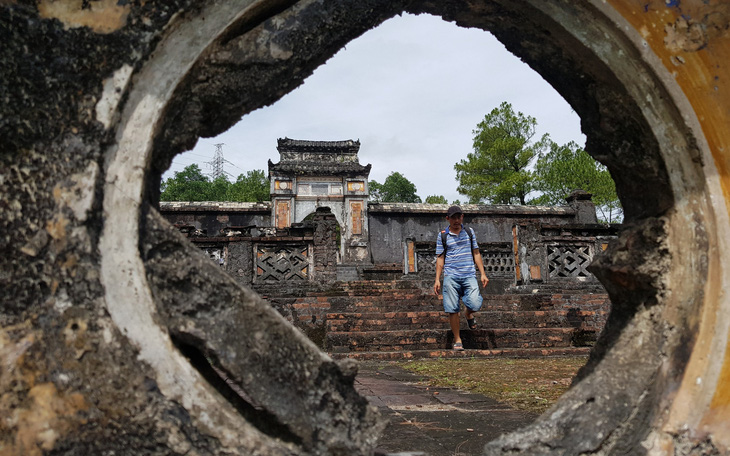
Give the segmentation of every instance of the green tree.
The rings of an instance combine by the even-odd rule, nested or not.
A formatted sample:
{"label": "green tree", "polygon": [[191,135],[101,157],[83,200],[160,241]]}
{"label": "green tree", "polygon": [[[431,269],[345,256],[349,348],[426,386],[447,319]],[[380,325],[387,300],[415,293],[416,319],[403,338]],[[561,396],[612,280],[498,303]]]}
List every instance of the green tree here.
{"label": "green tree", "polygon": [[263,170],[251,170],[245,174],[240,174],[235,182],[229,187],[227,199],[231,201],[250,202],[268,201],[270,198],[270,182]]}
{"label": "green tree", "polygon": [[381,184],[374,180],[370,180],[368,184],[369,194],[369,200],[375,202],[382,202],[382,184]]}
{"label": "green tree", "polygon": [[554,205],[565,204],[565,198],[573,191],[577,189],[584,190],[592,194],[601,219],[609,223],[621,222],[622,210],[616,191],[614,182],[606,168],[595,160],[575,143],[571,142],[562,146],[552,142],[549,152],[540,156],[535,165],[535,188],[543,194],[529,203],[534,204],[545,204]]}
{"label": "green tree", "polygon": [[204,175],[197,164],[193,164],[186,167],[181,172],[175,172],[174,176],[162,182],[160,200],[165,201],[222,201],[253,202],[269,200],[269,180],[262,170],[254,170],[238,176],[236,182],[231,183],[226,176],[220,176],[212,181]]}
{"label": "green tree", "polygon": [[448,204],[447,200],[444,196],[440,195],[431,195],[426,197],[425,202],[431,204]]}
{"label": "green tree", "polygon": [[392,172],[385,180],[383,185],[374,180],[369,182],[370,200],[377,202],[396,202],[421,203],[421,198],[416,193],[416,186],[404,176],[398,172]]}
{"label": "green tree", "polygon": [[207,200],[210,201],[232,201],[229,197],[230,189],[232,185],[228,179],[225,175],[221,175],[211,181],[208,189]]}
{"label": "green tree", "polygon": [[527,169],[531,163],[548,145],[550,141],[547,134],[537,141],[531,142],[535,134],[537,122],[533,117],[519,113],[515,114],[510,103],[504,102],[499,107],[492,110],[477,126],[474,132],[473,145],[474,152],[467,155],[467,159],[461,161],[455,165],[459,184],[457,191],[469,198],[469,203],[489,202],[495,204],[526,204],[527,195],[533,190],[533,174]]}
{"label": "green tree", "polygon": [[207,176],[204,175],[196,163],[183,168],[183,171],[175,172],[173,176],[162,183],[160,201],[205,201],[209,200],[209,196],[211,184]]}

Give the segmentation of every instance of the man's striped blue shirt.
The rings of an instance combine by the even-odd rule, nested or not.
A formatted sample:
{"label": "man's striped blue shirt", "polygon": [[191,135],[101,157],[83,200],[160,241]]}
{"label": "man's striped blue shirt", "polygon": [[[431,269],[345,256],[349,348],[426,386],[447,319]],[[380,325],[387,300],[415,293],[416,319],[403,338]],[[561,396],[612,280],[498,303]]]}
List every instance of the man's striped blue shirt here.
{"label": "man's striped blue shirt", "polygon": [[[472,228],[466,228],[472,232],[472,241],[470,247],[469,234],[463,228],[458,235],[450,232],[447,226],[447,246],[444,267],[444,275],[459,278],[475,276],[476,270],[473,257],[472,250],[478,248],[476,237]],[[437,237],[436,254],[437,256],[444,252],[442,242],[441,231]]]}

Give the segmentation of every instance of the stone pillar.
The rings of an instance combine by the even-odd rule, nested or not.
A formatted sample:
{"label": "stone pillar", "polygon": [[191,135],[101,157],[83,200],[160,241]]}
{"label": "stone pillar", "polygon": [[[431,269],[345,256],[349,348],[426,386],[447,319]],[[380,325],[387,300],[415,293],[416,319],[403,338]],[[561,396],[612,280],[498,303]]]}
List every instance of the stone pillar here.
{"label": "stone pillar", "polygon": [[339,226],[335,217],[327,207],[322,207],[317,209],[313,218],[314,230],[314,237],[313,260],[314,264],[313,271],[313,279],[322,282],[331,282],[336,280],[337,253],[338,249],[337,234],[337,230]]}
{"label": "stone pillar", "polygon": [[252,283],[254,271],[253,254],[253,243],[250,241],[237,241],[228,243],[228,259],[226,267],[227,272],[235,279],[238,284],[248,286]]}
{"label": "stone pillar", "polygon": [[592,200],[592,194],[589,193],[583,190],[574,190],[566,199],[569,205],[576,210],[575,221],[576,224],[594,224],[598,223],[595,206]]}

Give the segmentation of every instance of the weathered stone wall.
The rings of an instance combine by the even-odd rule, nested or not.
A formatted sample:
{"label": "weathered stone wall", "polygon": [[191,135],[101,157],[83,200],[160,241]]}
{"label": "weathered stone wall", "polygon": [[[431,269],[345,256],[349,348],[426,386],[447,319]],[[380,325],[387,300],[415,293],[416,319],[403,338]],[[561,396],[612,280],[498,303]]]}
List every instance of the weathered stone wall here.
{"label": "weathered stone wall", "polygon": [[263,227],[270,227],[270,203],[194,202],[160,202],[160,211],[169,223],[176,226],[190,225],[199,230],[206,236],[214,237],[228,235],[223,229],[232,227],[230,231],[240,232],[242,228],[254,226]]}
{"label": "weathered stone wall", "polygon": [[[395,263],[404,264],[406,240],[420,243],[424,242],[435,243],[440,231],[447,227],[446,212],[449,205],[415,204],[401,203],[381,203],[368,205],[371,256],[374,264]],[[576,223],[576,209],[570,206],[552,207],[466,205],[465,205],[461,205],[465,215],[464,223],[474,229],[478,243],[513,244],[513,227],[518,224],[570,225]],[[595,206],[588,200],[589,209],[593,209],[593,224],[597,223],[595,216]],[[592,223],[587,221],[579,223]]]}
{"label": "weathered stone wall", "polygon": [[[371,254],[371,262],[375,265],[404,265],[407,240],[418,243],[435,242],[437,235],[447,224],[445,219],[446,205],[395,203],[369,203],[368,208],[368,226],[374,227],[369,231],[367,244]],[[464,205],[466,223],[475,230],[478,242],[488,244],[512,244],[514,238],[513,227],[518,224],[559,226],[581,224],[592,226],[597,224],[594,205],[589,199],[579,203],[561,207],[539,207]],[[258,226],[258,230],[271,227],[271,218],[264,212],[271,209],[270,203],[232,203],[228,202],[214,203],[177,202],[160,204],[160,211],[170,223],[177,226],[189,225],[204,231],[206,236],[214,237],[233,232],[239,234],[244,226]]]}
{"label": "weathered stone wall", "polygon": [[[604,331],[573,388],[531,426],[490,443],[485,454],[719,454],[730,449],[730,356],[727,352],[730,321],[730,128],[730,9],[726,2],[701,0],[667,1],[447,0],[270,1],[238,0],[114,2],[9,0],[0,3],[0,196],[0,335],[1,447],[8,454],[371,454],[379,429],[375,411],[353,392],[355,369],[350,363],[334,363],[262,300],[238,286],[155,214],[159,178],[177,152],[190,148],[198,138],[223,132],[246,113],[279,100],[352,39],[401,11],[435,14],[460,26],[487,30],[560,92],[581,118],[587,151],[608,166],[625,209],[626,225],[592,270],[609,291],[613,307]],[[247,391],[243,396],[226,388],[226,378]]]}
{"label": "weathered stone wall", "polygon": [[[246,30],[286,8],[285,2],[97,1],[88,2],[14,1],[0,4],[0,143],[0,232],[0,357],[3,367],[0,371],[0,453],[11,455],[70,454],[368,454],[381,427],[375,410],[356,394],[352,385],[355,371],[350,364],[335,364],[264,302],[241,288],[159,219],[149,205],[159,188],[159,179],[150,178],[150,143],[160,123],[139,115],[175,116],[167,107],[170,94],[203,50],[234,22]],[[185,121],[169,130],[185,141],[197,135]],[[226,381],[236,383],[238,391],[227,387]]]}
{"label": "weathered stone wall", "polygon": [[[207,236],[187,224],[194,221],[181,221],[179,212],[167,212],[166,221],[176,220],[175,227],[187,236],[188,240],[210,257],[221,270],[229,273],[239,285],[246,286],[274,283],[286,290],[290,286],[297,287],[304,283],[317,287],[335,280],[338,254],[337,233],[338,224],[333,214],[327,208],[320,208],[311,221],[285,229],[259,228],[252,226],[239,226],[224,224],[220,231],[224,236]],[[206,208],[207,214],[199,220],[200,226],[210,226],[215,219],[219,224],[223,217],[228,218],[228,214],[212,213]]]}

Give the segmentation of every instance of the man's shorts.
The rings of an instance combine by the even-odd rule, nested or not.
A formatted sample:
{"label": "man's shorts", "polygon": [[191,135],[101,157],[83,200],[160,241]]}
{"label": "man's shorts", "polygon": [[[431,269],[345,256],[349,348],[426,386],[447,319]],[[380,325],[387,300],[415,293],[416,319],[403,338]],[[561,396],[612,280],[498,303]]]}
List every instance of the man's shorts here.
{"label": "man's shorts", "polygon": [[445,313],[457,313],[460,311],[459,300],[461,298],[467,308],[473,311],[477,311],[481,308],[483,300],[476,277],[474,276],[469,277],[457,278],[445,276],[443,286],[443,302]]}

